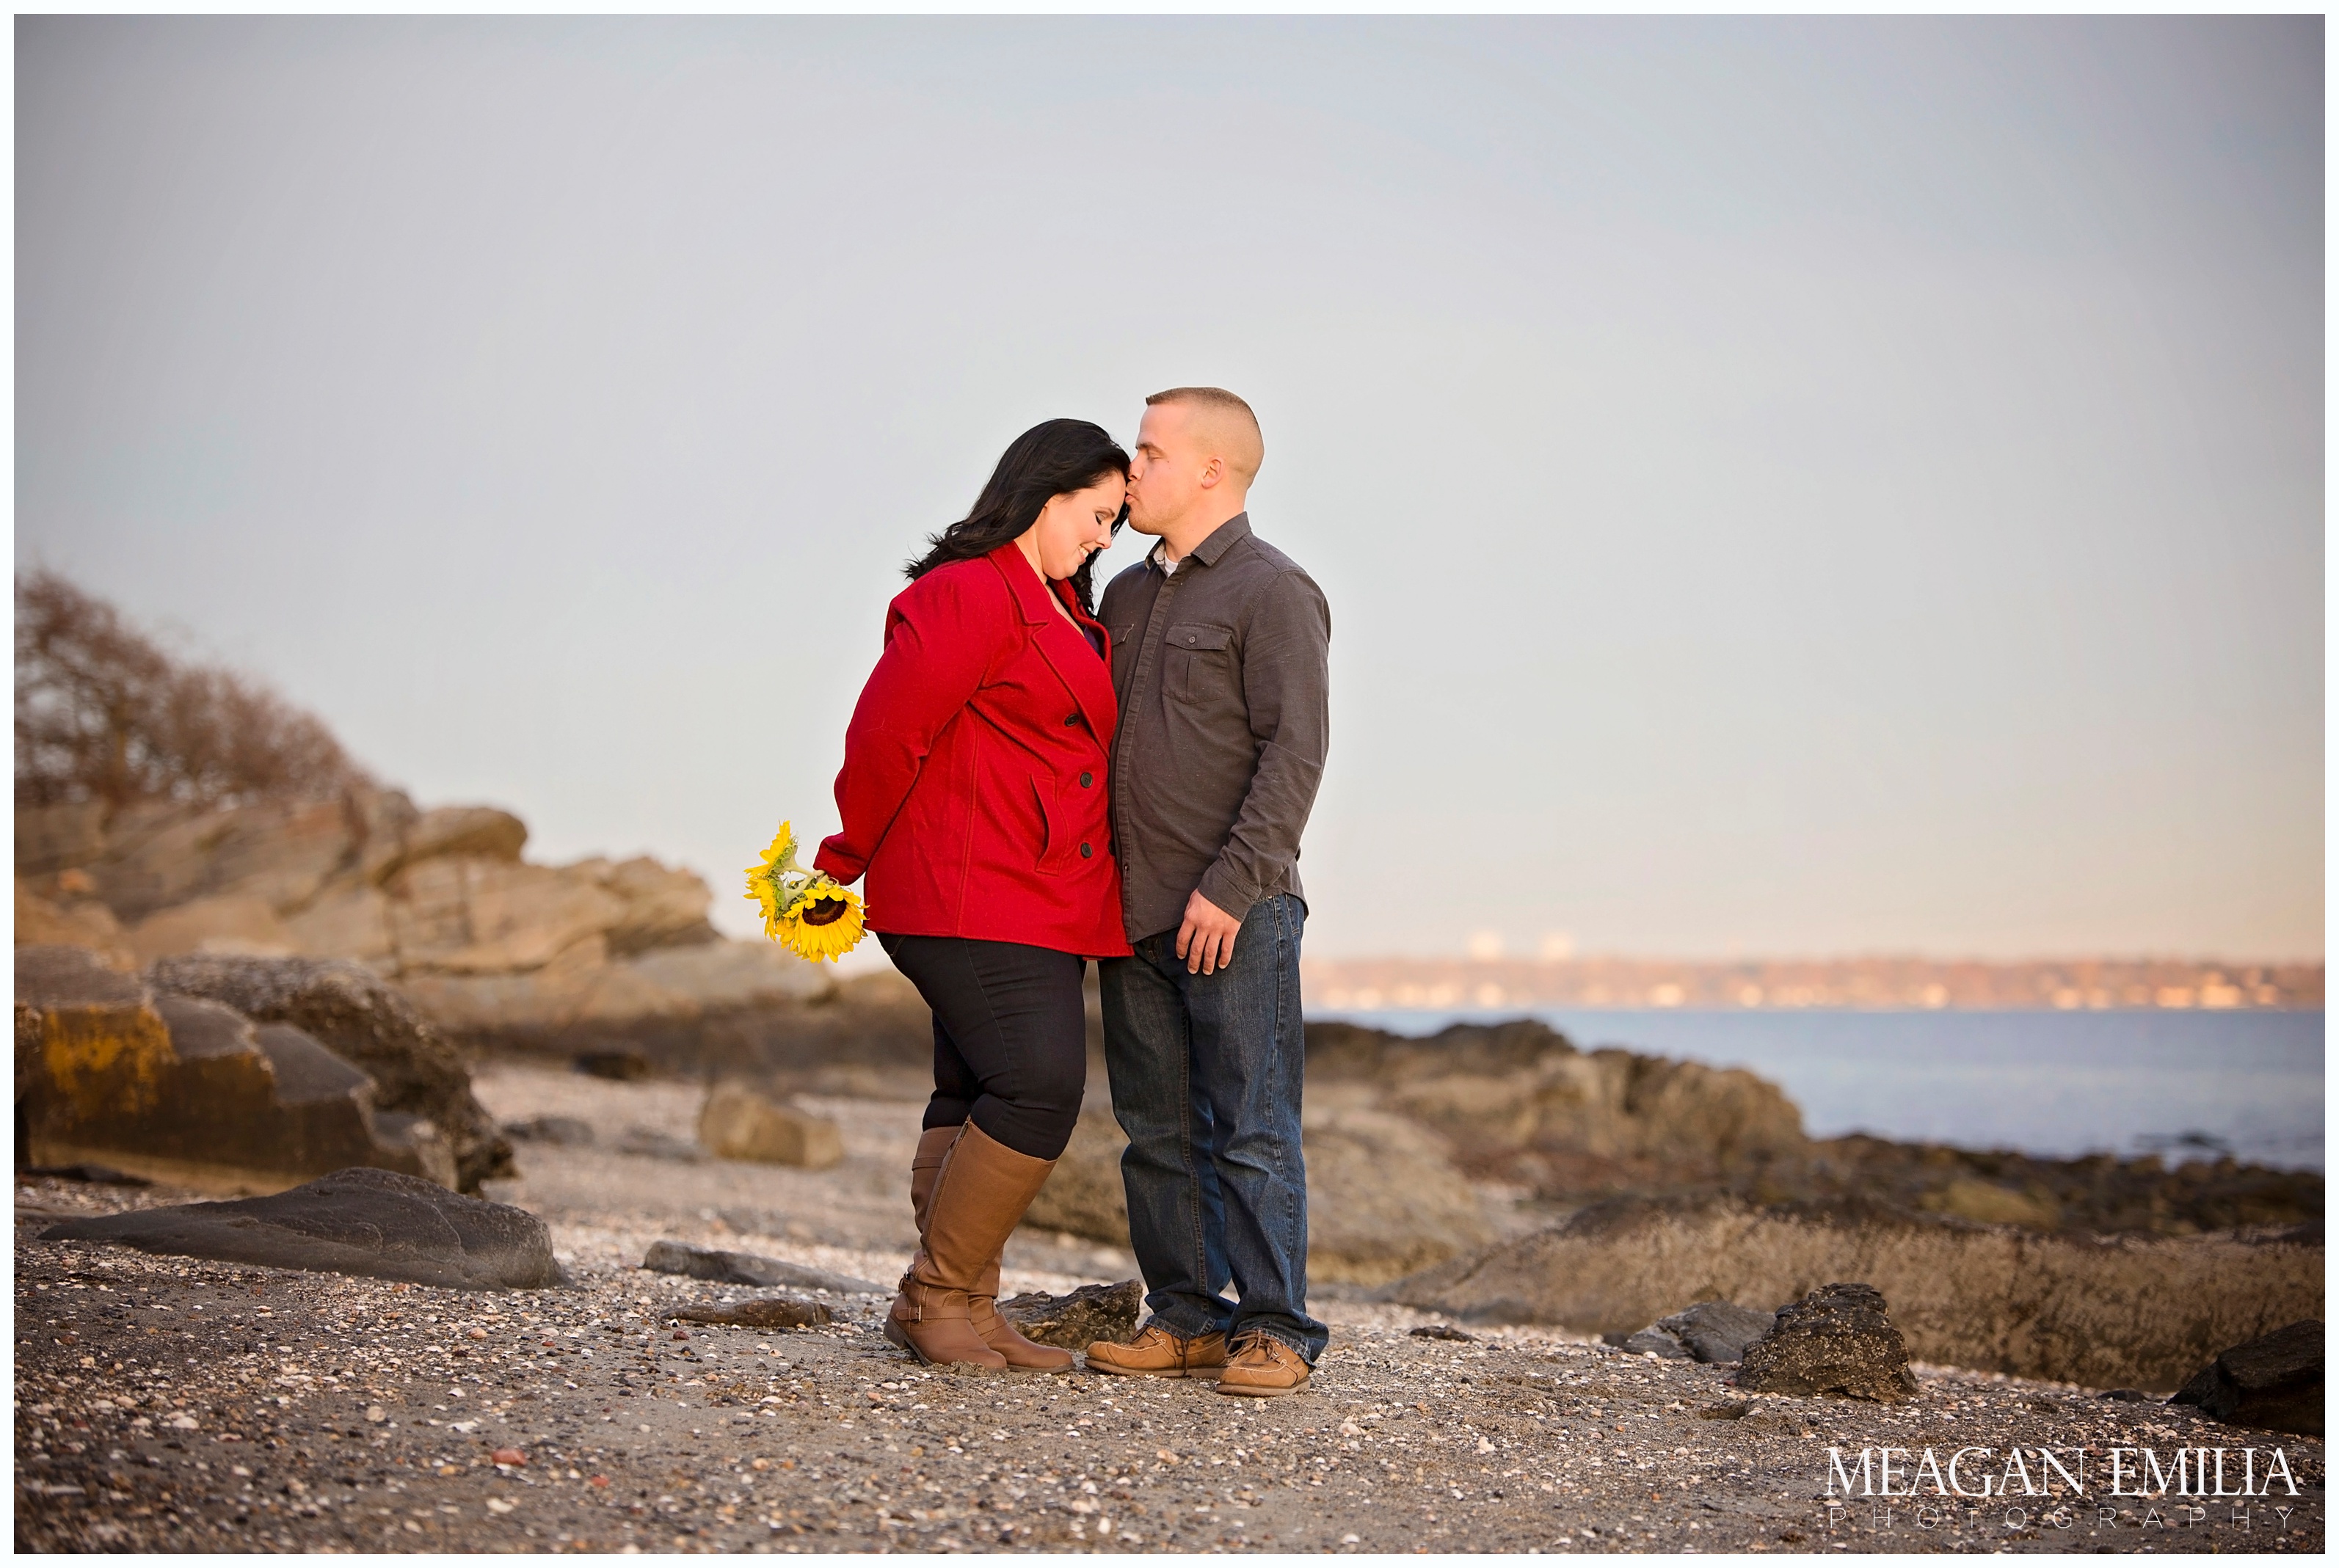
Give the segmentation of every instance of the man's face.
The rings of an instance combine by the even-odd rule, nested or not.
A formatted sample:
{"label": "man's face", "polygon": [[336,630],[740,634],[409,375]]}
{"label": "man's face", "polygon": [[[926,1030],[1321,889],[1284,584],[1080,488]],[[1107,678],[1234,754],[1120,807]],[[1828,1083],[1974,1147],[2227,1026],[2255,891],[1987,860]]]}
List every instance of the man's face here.
{"label": "man's face", "polygon": [[1202,491],[1201,478],[1211,459],[1192,438],[1189,410],[1179,403],[1149,405],[1141,420],[1129,480],[1130,526],[1145,534],[1158,535],[1195,506]]}

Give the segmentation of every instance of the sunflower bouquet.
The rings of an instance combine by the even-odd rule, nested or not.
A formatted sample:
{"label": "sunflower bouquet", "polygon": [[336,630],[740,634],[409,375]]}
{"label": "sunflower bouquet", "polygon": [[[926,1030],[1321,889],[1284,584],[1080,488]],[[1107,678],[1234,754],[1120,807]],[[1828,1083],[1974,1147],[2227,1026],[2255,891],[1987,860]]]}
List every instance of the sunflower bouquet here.
{"label": "sunflower bouquet", "polygon": [[862,900],[823,873],[796,865],[797,844],[790,823],[784,822],[759,863],[746,869],[747,898],[760,904],[766,935],[808,961],[835,960],[857,945],[865,931]]}

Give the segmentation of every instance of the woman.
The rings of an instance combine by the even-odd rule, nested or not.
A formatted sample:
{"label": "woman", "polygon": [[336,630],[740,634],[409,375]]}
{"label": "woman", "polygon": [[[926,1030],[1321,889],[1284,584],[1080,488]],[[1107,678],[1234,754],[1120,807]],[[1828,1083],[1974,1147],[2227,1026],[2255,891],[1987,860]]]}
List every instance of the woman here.
{"label": "woman", "polygon": [[1106,766],[1116,715],[1106,633],[1092,615],[1091,559],[1119,527],[1130,459],[1100,427],[1061,419],[1030,429],[1008,449],[969,515],[934,537],[888,610],[884,650],[855,707],[835,788],[843,830],[823,843],[814,864],[844,884],[866,874],[867,923],[933,1011],[935,1080],[910,1179],[921,1244],[888,1317],[887,1337],[924,1361],[1065,1372],[1072,1355],[1024,1339],[993,1310],[1004,1244],[1068,1142],[1078,1115],[1086,1070],[1085,960],[1129,953],[1107,814]]}

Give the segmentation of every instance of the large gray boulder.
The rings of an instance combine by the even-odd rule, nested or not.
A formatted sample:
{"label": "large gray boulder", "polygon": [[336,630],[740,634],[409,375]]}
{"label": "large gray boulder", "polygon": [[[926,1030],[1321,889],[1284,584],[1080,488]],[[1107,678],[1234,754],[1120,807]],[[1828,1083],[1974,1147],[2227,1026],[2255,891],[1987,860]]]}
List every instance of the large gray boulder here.
{"label": "large gray boulder", "polygon": [[[335,800],[264,803],[231,808],[155,801],[118,809],[38,808],[17,814],[18,872],[34,873],[30,922],[54,940],[117,946],[144,961],[199,953],[356,960],[399,981],[427,1020],[451,1033],[556,1033],[586,1022],[659,1027],[727,1009],[768,1006],[772,998],[826,995],[829,978],[767,944],[724,943],[706,918],[714,893],[697,874],[644,857],[547,866],[522,861],[528,829],[516,815],[489,806],[453,806],[421,813],[401,793],[359,785]],[[68,882],[94,898],[119,941],[47,914]]]}
{"label": "large gray boulder", "polygon": [[1802,1396],[1828,1395],[1891,1403],[1910,1397],[1918,1391],[1902,1336],[1889,1317],[1884,1296],[1865,1284],[1841,1283],[1825,1286],[1781,1308],[1770,1331],[1745,1350],[1736,1386],[1744,1390]]}
{"label": "large gray boulder", "polygon": [[1308,1268],[1312,1277],[1328,1282],[1378,1286],[1487,1244],[1495,1236],[1483,1202],[1452,1161],[1444,1139],[1406,1118],[1360,1109],[1306,1117],[1302,1129],[1308,1200]]}
{"label": "large gray boulder", "polygon": [[372,1079],[300,1029],[281,1022],[259,1025],[223,1004],[183,995],[155,994],[137,978],[107,969],[86,949],[29,946],[16,950],[18,1157],[36,1165],[102,1164],[206,1191],[274,1191],[342,1168],[370,1165],[452,1184],[456,1169],[447,1143],[429,1120],[378,1109]]}
{"label": "large gray boulder", "polygon": [[2171,1402],[2193,1405],[2223,1423],[2319,1436],[2324,1432],[2324,1326],[2320,1320],[2304,1320],[2221,1353],[2176,1393]]}
{"label": "large gray boulder", "polygon": [[142,1209],[52,1226],[39,1239],[113,1243],[156,1254],[397,1280],[462,1289],[533,1289],[568,1283],[552,1254],[548,1231],[539,1218],[516,1208],[469,1198],[418,1178],[376,1169],[343,1170],[270,1197]]}
{"label": "large gray boulder", "polygon": [[357,854],[360,822],[349,800],[271,802],[225,809],[162,800],[123,807],[104,820],[103,851],[84,863],[101,897],[124,922],[136,922],[172,905],[231,895],[255,897],[280,912],[298,908],[314,899]]}
{"label": "large gray boulder", "polygon": [[[134,968],[134,962],[122,943],[123,932],[107,906],[92,898],[76,898],[58,888],[54,898],[31,887],[20,874],[15,882],[15,943],[71,946],[94,951],[110,968]],[[58,879],[47,879],[53,885]]]}
{"label": "large gray boulder", "polygon": [[364,853],[360,868],[365,881],[379,886],[407,867],[434,858],[459,856],[518,864],[529,833],[523,822],[511,813],[487,806],[449,806],[419,813],[402,794],[393,792],[385,797],[363,837]]}
{"label": "large gray boulder", "polygon": [[[1456,1169],[1440,1137],[1409,1119],[1364,1109],[1308,1114],[1303,1125],[1303,1151],[1308,1187],[1308,1268],[1313,1277],[1328,1282],[1382,1285],[1485,1244],[1494,1233],[1477,1193]],[[1128,1247],[1130,1235],[1120,1162],[1128,1140],[1107,1111],[1083,1113],[1066,1149],[1027,1212],[1024,1224]]]}
{"label": "large gray boulder", "polygon": [[373,1080],[378,1109],[431,1121],[452,1151],[457,1183],[461,1190],[476,1193],[482,1179],[514,1175],[511,1144],[471,1092],[469,1070],[451,1044],[374,971],[354,962],[326,960],[194,955],[160,960],[150,967],[145,976],[157,991],[218,1001],[260,1022],[291,1024],[362,1070]]}
{"label": "large gray boulder", "polygon": [[1130,1240],[1120,1162],[1128,1140],[1109,1112],[1090,1109],[1079,1118],[1071,1139],[1024,1215],[1025,1226],[1063,1232],[1127,1248]]}
{"label": "large gray boulder", "polygon": [[1466,1155],[1470,1169],[1543,1185],[1560,1171],[1663,1172],[1672,1180],[1757,1170],[1781,1158],[1801,1158],[1808,1148],[1798,1109],[1777,1086],[1744,1070],[1642,1055],[1610,1047],[1586,1051],[1539,1021],[1521,1020],[1492,1024],[1456,1024],[1430,1038],[1409,1038],[1341,1021],[1314,1021],[1305,1028],[1308,1084],[1368,1086],[1377,1090],[1381,1109],[1404,1113],[1436,1129]]}

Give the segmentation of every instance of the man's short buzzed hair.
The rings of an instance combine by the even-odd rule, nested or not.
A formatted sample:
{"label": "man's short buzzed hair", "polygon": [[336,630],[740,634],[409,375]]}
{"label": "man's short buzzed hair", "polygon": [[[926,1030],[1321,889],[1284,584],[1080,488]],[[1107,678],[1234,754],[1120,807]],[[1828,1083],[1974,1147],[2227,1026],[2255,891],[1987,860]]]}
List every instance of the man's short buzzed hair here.
{"label": "man's short buzzed hair", "polygon": [[1255,413],[1243,399],[1226,390],[1211,387],[1179,387],[1155,393],[1144,399],[1148,407],[1167,403],[1186,405],[1198,410],[1219,443],[1219,454],[1240,475],[1246,487],[1255,479],[1263,460],[1263,439]]}

